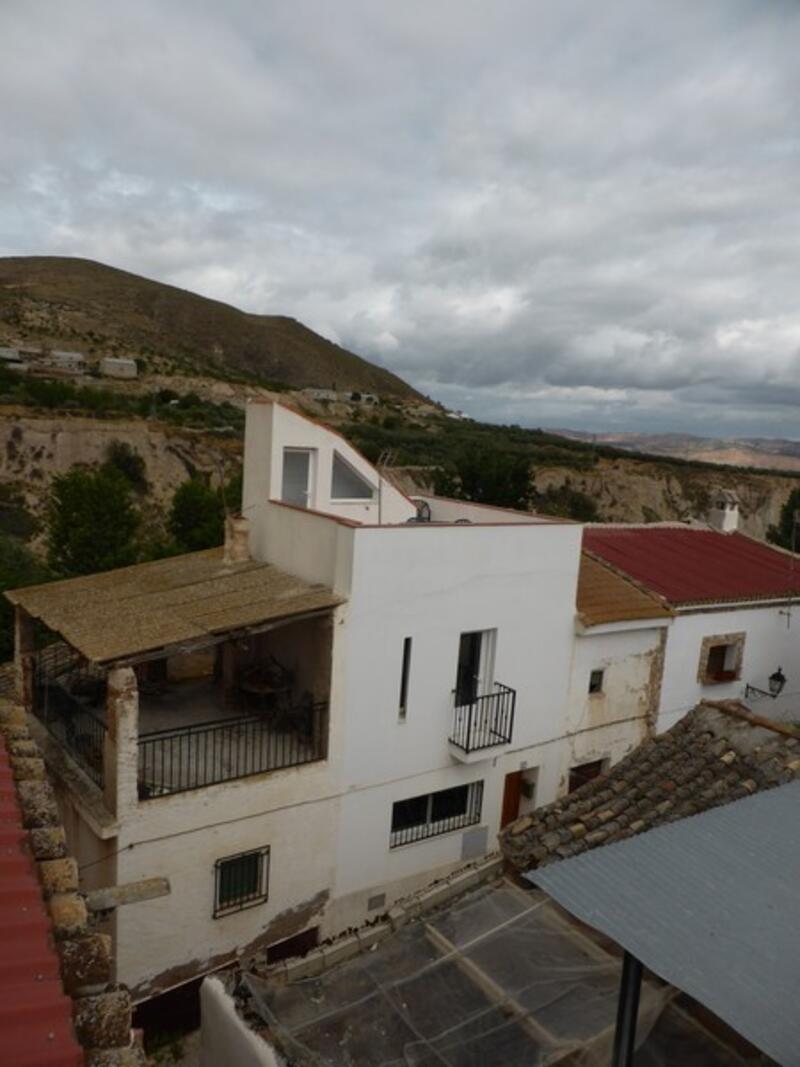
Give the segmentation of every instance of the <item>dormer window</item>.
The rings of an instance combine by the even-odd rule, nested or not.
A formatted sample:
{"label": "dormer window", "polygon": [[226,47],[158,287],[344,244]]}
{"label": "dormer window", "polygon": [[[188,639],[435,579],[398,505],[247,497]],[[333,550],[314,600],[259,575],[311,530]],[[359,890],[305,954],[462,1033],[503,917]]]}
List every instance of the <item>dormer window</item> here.
{"label": "dormer window", "polygon": [[332,470],[331,500],[372,500],[375,494],[375,487],[362,476],[335,451],[333,455]]}

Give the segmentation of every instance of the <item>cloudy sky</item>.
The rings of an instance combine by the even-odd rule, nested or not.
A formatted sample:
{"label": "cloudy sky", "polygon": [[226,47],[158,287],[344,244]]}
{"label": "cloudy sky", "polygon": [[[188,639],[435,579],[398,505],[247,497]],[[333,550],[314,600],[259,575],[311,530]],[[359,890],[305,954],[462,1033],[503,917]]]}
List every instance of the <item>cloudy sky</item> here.
{"label": "cloudy sky", "polygon": [[251,309],[293,315],[327,336],[396,371],[439,400],[479,417],[530,425],[800,436],[800,4],[795,0],[557,0],[136,0],[1,0],[0,5],[0,254],[84,255]]}

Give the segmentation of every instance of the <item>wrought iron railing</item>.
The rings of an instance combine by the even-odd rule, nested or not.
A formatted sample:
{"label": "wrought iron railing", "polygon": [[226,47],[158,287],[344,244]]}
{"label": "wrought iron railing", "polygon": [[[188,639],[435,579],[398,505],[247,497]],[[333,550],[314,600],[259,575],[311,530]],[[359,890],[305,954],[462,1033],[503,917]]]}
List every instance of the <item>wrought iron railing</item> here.
{"label": "wrought iron railing", "polygon": [[33,713],[100,788],[104,782],[104,752],[107,729],[105,721],[91,709],[103,706],[105,693],[105,675],[63,642],[56,642],[39,651],[36,655],[34,665]]}
{"label": "wrought iron railing", "polygon": [[466,785],[412,798],[394,805],[389,848],[395,848],[478,824],[481,820],[483,793],[483,780]]}
{"label": "wrought iron railing", "polygon": [[516,694],[516,690],[495,681],[491,692],[477,697],[474,701],[454,707],[452,732],[449,740],[454,745],[467,753],[508,743],[512,740]]}
{"label": "wrought iron railing", "polygon": [[226,719],[140,734],[138,746],[138,783],[140,799],[151,799],[325,759],[327,739],[327,703],[317,703],[295,708],[281,713],[279,718],[258,715]]}

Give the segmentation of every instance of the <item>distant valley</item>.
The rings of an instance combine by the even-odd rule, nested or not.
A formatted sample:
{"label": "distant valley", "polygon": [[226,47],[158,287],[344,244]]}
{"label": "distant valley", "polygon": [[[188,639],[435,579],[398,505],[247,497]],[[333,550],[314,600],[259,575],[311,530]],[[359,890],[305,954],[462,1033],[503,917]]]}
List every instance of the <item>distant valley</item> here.
{"label": "distant valley", "polygon": [[553,432],[573,440],[600,443],[625,450],[724,465],[775,470],[800,471],[800,440],[760,438],[714,438],[674,433],[660,434],[647,434],[631,432],[596,434],[568,429],[558,429]]}

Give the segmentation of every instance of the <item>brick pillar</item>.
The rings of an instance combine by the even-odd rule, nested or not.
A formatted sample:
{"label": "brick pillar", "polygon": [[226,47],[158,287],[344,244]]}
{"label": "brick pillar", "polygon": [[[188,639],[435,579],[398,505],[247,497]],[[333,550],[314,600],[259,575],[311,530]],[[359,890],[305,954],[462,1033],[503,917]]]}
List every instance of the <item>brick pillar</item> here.
{"label": "brick pillar", "polygon": [[106,803],[112,813],[119,819],[138,804],[138,691],[136,675],[131,667],[112,668],[108,673],[107,696],[107,729],[104,754],[104,794]]}
{"label": "brick pillar", "polygon": [[28,710],[32,709],[33,693],[34,635],[33,620],[23,608],[18,605],[15,608],[15,691],[16,699]]}

